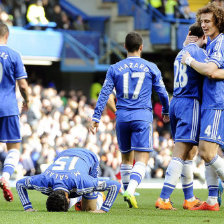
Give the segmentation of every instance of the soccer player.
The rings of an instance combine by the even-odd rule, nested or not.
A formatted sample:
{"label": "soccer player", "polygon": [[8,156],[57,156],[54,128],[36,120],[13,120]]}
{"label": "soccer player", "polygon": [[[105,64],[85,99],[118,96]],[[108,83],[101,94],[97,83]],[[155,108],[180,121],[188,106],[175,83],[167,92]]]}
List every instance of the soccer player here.
{"label": "soccer player", "polygon": [[[196,144],[197,146],[199,141],[200,113],[200,106],[203,77],[201,76],[194,70],[188,66],[181,64],[181,59],[184,52],[188,51],[199,61],[204,62],[207,56],[206,52],[201,48],[206,42],[206,38],[200,25],[201,24],[193,24],[189,29],[190,35],[197,36],[198,38],[197,42],[189,44],[182,49],[178,54],[174,62],[174,88],[173,97],[170,104],[170,117],[172,134],[175,142],[175,145],[171,162],[170,162],[166,172],[164,185],[161,192],[160,197],[157,201],[155,206],[160,209],[167,210],[174,209],[170,201],[170,197],[181,175],[182,177],[182,182],[185,198],[183,206],[184,209],[191,209],[192,207],[201,205],[201,201],[194,196],[193,191],[193,173],[192,160],[195,155],[197,151]],[[182,169],[185,165],[185,170]],[[188,160],[190,156],[191,160]]]}
{"label": "soccer player", "polygon": [[[211,3],[197,11],[197,21],[200,23],[205,35],[208,37],[208,43],[206,49],[208,56],[208,62],[204,63],[200,62],[188,53],[183,55],[182,62],[194,69],[199,73],[206,76],[204,79],[201,112],[201,117],[199,149],[199,153],[206,163],[206,179],[208,187],[208,199],[200,206],[191,210],[204,210],[219,211],[219,206],[217,201],[218,193],[218,175],[223,182],[224,180],[224,163],[223,159],[217,155],[218,144],[222,145],[224,140],[224,81],[220,72],[224,67],[224,34],[223,36],[224,28],[224,10],[213,3]],[[221,80],[210,79],[212,78],[222,78]],[[218,68],[222,68],[219,71]]]}
{"label": "soccer player", "polygon": [[[70,199],[71,198],[82,196],[82,210],[87,211],[92,211],[98,213],[104,213],[109,211],[115,200],[121,186],[117,181],[100,179],[98,176],[99,162],[97,156],[92,152],[86,149],[78,148],[71,148],[59,153],[52,164],[48,167],[44,173],[30,177],[26,177],[18,181],[16,185],[16,188],[25,211],[35,211],[33,208],[28,196],[27,190],[36,190],[49,196],[47,200],[46,205],[48,211],[68,211]],[[106,199],[102,205],[101,209],[96,211],[96,200],[98,196],[98,191],[104,191],[107,190],[108,192]]]}
{"label": "soccer player", "polygon": [[[102,113],[107,102],[108,98],[114,87],[115,87],[117,100],[116,109],[116,130],[119,147],[122,155],[121,173],[123,177],[122,180],[123,183],[129,183],[126,190],[123,195],[125,200],[130,207],[138,208],[134,194],[136,189],[145,175],[146,167],[149,157],[149,152],[152,151],[152,123],[153,117],[151,100],[152,88],[154,88],[158,93],[163,106],[163,118],[165,122],[169,122],[169,117],[168,113],[169,107],[169,99],[162,78],[161,73],[155,64],[140,58],[143,47],[142,37],[137,32],[129,32],[125,39],[125,47],[127,50],[127,58],[113,65],[108,69],[105,81],[97,102],[90,128],[90,130],[93,134],[97,131]],[[135,159],[135,165],[132,164]]]}
{"label": "soccer player", "polygon": [[4,162],[2,177],[0,180],[0,186],[3,192],[5,199],[9,202],[13,200],[13,195],[9,187],[8,181],[14,170],[19,161],[20,153],[20,144],[21,140],[19,118],[19,111],[15,91],[17,82],[22,96],[23,96],[24,100],[24,106],[28,107],[29,101],[29,97],[27,80],[27,75],[19,53],[10,48],[6,45],[8,40],[9,32],[8,26],[0,22],[0,142],[6,143],[7,147],[8,153]]}

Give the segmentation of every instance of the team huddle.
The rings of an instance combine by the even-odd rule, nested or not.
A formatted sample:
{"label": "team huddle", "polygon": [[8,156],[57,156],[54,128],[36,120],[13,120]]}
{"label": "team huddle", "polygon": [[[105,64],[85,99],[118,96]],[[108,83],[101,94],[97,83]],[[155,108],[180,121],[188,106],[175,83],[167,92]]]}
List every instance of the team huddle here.
{"label": "team huddle", "polygon": [[[223,191],[224,173],[224,161],[217,153],[219,146],[224,144],[224,16],[224,10],[212,3],[210,3],[197,11],[197,22],[190,27],[183,48],[178,54],[174,62],[174,87],[173,96],[170,102],[160,71],[156,65],[141,58],[143,47],[142,37],[136,32],[129,32],[125,39],[125,47],[127,51],[127,58],[109,67],[105,80],[96,105],[90,126],[89,131],[95,134],[98,128],[101,116],[110,96],[115,89],[116,93],[116,105],[111,106],[116,114],[116,133],[122,160],[120,171],[124,190],[123,198],[129,208],[139,208],[135,195],[136,189],[144,178],[149,157],[149,153],[153,151],[152,132],[153,112],[151,99],[152,89],[156,90],[162,104],[162,115],[164,123],[170,121],[172,134],[175,144],[171,160],[166,172],[164,184],[159,197],[155,204],[155,208],[163,210],[175,210],[170,200],[171,195],[181,177],[184,196],[183,208],[190,210],[201,210],[218,211],[221,204],[221,195]],[[23,207],[25,211],[35,211],[28,196],[28,190],[36,190],[48,196],[46,203],[47,211],[66,211],[75,204],[81,211],[91,211],[95,213],[104,213],[110,210],[122,185],[116,181],[98,177],[99,163],[97,156],[87,149],[77,148],[70,148],[58,154],[51,165],[41,174],[21,179],[16,183],[16,188]],[[0,93],[0,101],[3,106],[0,107],[0,141],[7,144],[8,154],[5,160],[0,186],[7,201],[13,201],[13,196],[8,183],[10,178],[19,159],[19,151],[21,139],[18,117],[19,113],[15,93],[15,86],[17,81],[26,106],[29,107],[29,99],[28,86],[26,80],[27,76],[19,54],[6,46],[9,33],[6,24],[0,24],[0,52],[5,52],[6,57],[0,57]],[[192,161],[197,152],[205,162],[206,178],[208,189],[208,198],[206,202],[201,201],[193,194],[193,170]],[[102,200],[103,191],[107,191],[106,197]]]}

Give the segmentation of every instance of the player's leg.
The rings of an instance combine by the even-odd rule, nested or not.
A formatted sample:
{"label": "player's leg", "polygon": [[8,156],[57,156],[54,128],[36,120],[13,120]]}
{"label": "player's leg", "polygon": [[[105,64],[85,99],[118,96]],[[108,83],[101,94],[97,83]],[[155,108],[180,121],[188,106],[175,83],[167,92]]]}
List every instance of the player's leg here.
{"label": "player's leg", "polygon": [[[224,185],[222,181],[220,180],[222,179],[219,179],[219,183],[218,194],[218,202],[220,207],[222,202],[222,197]],[[224,146],[223,144],[221,145],[220,146],[218,151],[218,155],[219,154],[221,158],[223,158],[223,154]]]}
{"label": "player's leg", "polygon": [[20,145],[21,139],[20,130],[19,117],[17,116],[12,116],[8,117],[0,118],[0,140],[1,142],[5,142],[7,145],[8,154],[7,155],[4,162],[2,177],[0,181],[0,186],[3,190],[3,192],[4,196],[7,201],[12,201],[13,199],[13,195],[9,187],[8,181],[19,161],[20,154],[19,149],[20,151]]}
{"label": "player's leg", "polygon": [[201,141],[200,139],[199,146],[199,154],[201,158],[205,160],[205,175],[208,188],[208,198],[206,202],[205,202],[200,206],[196,208],[191,209],[194,210],[212,210],[216,211],[219,210],[218,199],[218,175],[215,168],[214,169],[213,164],[217,158],[217,152],[218,144],[217,144],[213,142]]}
{"label": "player's leg", "polygon": [[156,207],[160,209],[173,209],[172,205],[169,199],[181,175],[184,166],[184,162],[186,159],[189,152],[193,147],[194,145],[198,143],[199,127],[199,116],[200,106],[198,101],[194,99],[182,98],[173,98],[170,105],[170,115],[171,127],[172,135],[175,141],[175,143],[172,160],[168,166],[165,177],[165,181],[159,198],[156,203]]}
{"label": "player's leg", "polygon": [[223,182],[224,180],[224,162],[222,158],[217,154],[220,142],[222,144],[222,140],[224,136],[224,111],[220,110],[202,110],[200,138],[199,147],[199,154],[205,162],[206,172],[206,179],[209,193],[207,201],[194,210],[212,210],[216,211],[219,210],[218,200],[218,175]]}
{"label": "player's leg", "polygon": [[134,194],[137,187],[141,182],[145,175],[146,170],[146,166],[149,158],[149,152],[152,151],[152,124],[151,122],[141,121],[132,121],[131,124],[132,135],[131,136],[131,149],[135,150],[134,155],[135,163],[131,172],[130,179],[130,183],[129,181],[128,187],[124,194],[124,197],[128,198],[131,203],[133,207],[138,208],[137,203]]}
{"label": "player's leg", "polygon": [[117,138],[122,157],[121,167],[120,169],[121,175],[121,179],[123,184],[124,190],[126,190],[129,184],[131,171],[133,167],[134,155],[134,151],[131,150],[131,133],[130,122],[121,122],[117,121],[116,124],[116,130]]}
{"label": "player's leg", "polygon": [[164,184],[159,198],[156,203],[156,208],[167,210],[173,209],[172,205],[170,201],[170,197],[177,184],[182,172],[184,164],[184,160],[185,160],[189,151],[192,147],[192,144],[188,143],[178,142],[176,142],[174,148],[173,155],[172,159],[169,164],[166,172]]}
{"label": "player's leg", "polygon": [[131,170],[132,172],[133,164],[132,166],[134,159],[134,151],[130,151],[132,152],[122,153],[122,161],[120,170],[121,174],[121,178],[123,185],[125,191],[126,191],[130,180]]}
{"label": "player's leg", "polygon": [[193,207],[197,207],[201,205],[202,203],[199,199],[194,196],[193,189],[193,159],[196,155],[198,151],[198,147],[197,146],[193,146],[191,150],[189,152],[185,161],[184,160],[184,164],[181,176],[182,187],[183,189],[185,199],[184,201],[183,208],[186,209],[190,209]]}

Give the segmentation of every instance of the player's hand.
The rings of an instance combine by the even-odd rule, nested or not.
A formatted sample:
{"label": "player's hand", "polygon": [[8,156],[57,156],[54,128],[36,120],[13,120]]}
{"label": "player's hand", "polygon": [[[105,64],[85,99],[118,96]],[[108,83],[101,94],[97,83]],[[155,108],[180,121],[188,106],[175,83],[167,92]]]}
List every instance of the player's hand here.
{"label": "player's hand", "polygon": [[190,33],[191,32],[189,32],[185,40],[183,45],[185,46],[189,44],[190,43],[194,43],[198,41],[198,37],[196,36],[191,36]]}
{"label": "player's hand", "polygon": [[162,114],[164,115],[162,115],[163,121],[164,123],[168,123],[170,120],[169,115]]}
{"label": "player's hand", "polygon": [[186,58],[192,55],[189,54],[189,52],[187,52],[183,54],[181,61],[182,64],[186,64]]}
{"label": "player's hand", "polygon": [[96,121],[91,121],[89,128],[88,128],[91,133],[94,134],[98,131],[98,129],[99,123],[95,122]]}
{"label": "player's hand", "polygon": [[106,211],[102,210],[96,210],[92,211],[89,212],[93,213],[106,213]]}
{"label": "player's hand", "polygon": [[30,208],[24,211],[27,212],[35,212],[38,211],[32,208]]}
{"label": "player's hand", "polygon": [[22,108],[24,111],[28,111],[30,107],[30,102],[25,102],[24,100]]}

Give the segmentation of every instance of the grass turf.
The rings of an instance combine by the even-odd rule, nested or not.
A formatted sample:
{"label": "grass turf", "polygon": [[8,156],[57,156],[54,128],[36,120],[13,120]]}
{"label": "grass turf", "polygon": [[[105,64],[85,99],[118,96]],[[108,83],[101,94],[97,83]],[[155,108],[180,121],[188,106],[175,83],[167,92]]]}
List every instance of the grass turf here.
{"label": "grass turf", "polygon": [[[145,224],[143,223],[152,224],[164,224],[162,223],[171,224],[189,224],[210,223],[215,224],[220,223],[224,223],[223,207],[221,207],[219,212],[199,211],[187,211],[182,209],[183,197],[182,190],[175,190],[170,199],[174,202],[174,206],[179,210],[176,211],[166,211],[156,210],[154,206],[155,202],[159,195],[161,190],[157,189],[137,189],[140,194],[137,198],[139,209],[129,209],[123,201],[123,197],[119,194],[110,212],[105,214],[95,214],[84,212],[77,212],[72,208],[66,213],[50,213],[46,211],[45,203],[47,197],[36,191],[29,191],[29,196],[34,208],[38,210],[37,212],[24,212],[15,189],[12,189],[14,193],[14,201],[10,203],[4,200],[3,196],[0,196],[0,224],[63,224],[67,223],[70,224],[74,223],[81,224],[102,224]],[[206,200],[207,196],[207,190],[195,190],[195,195],[202,200]]]}

